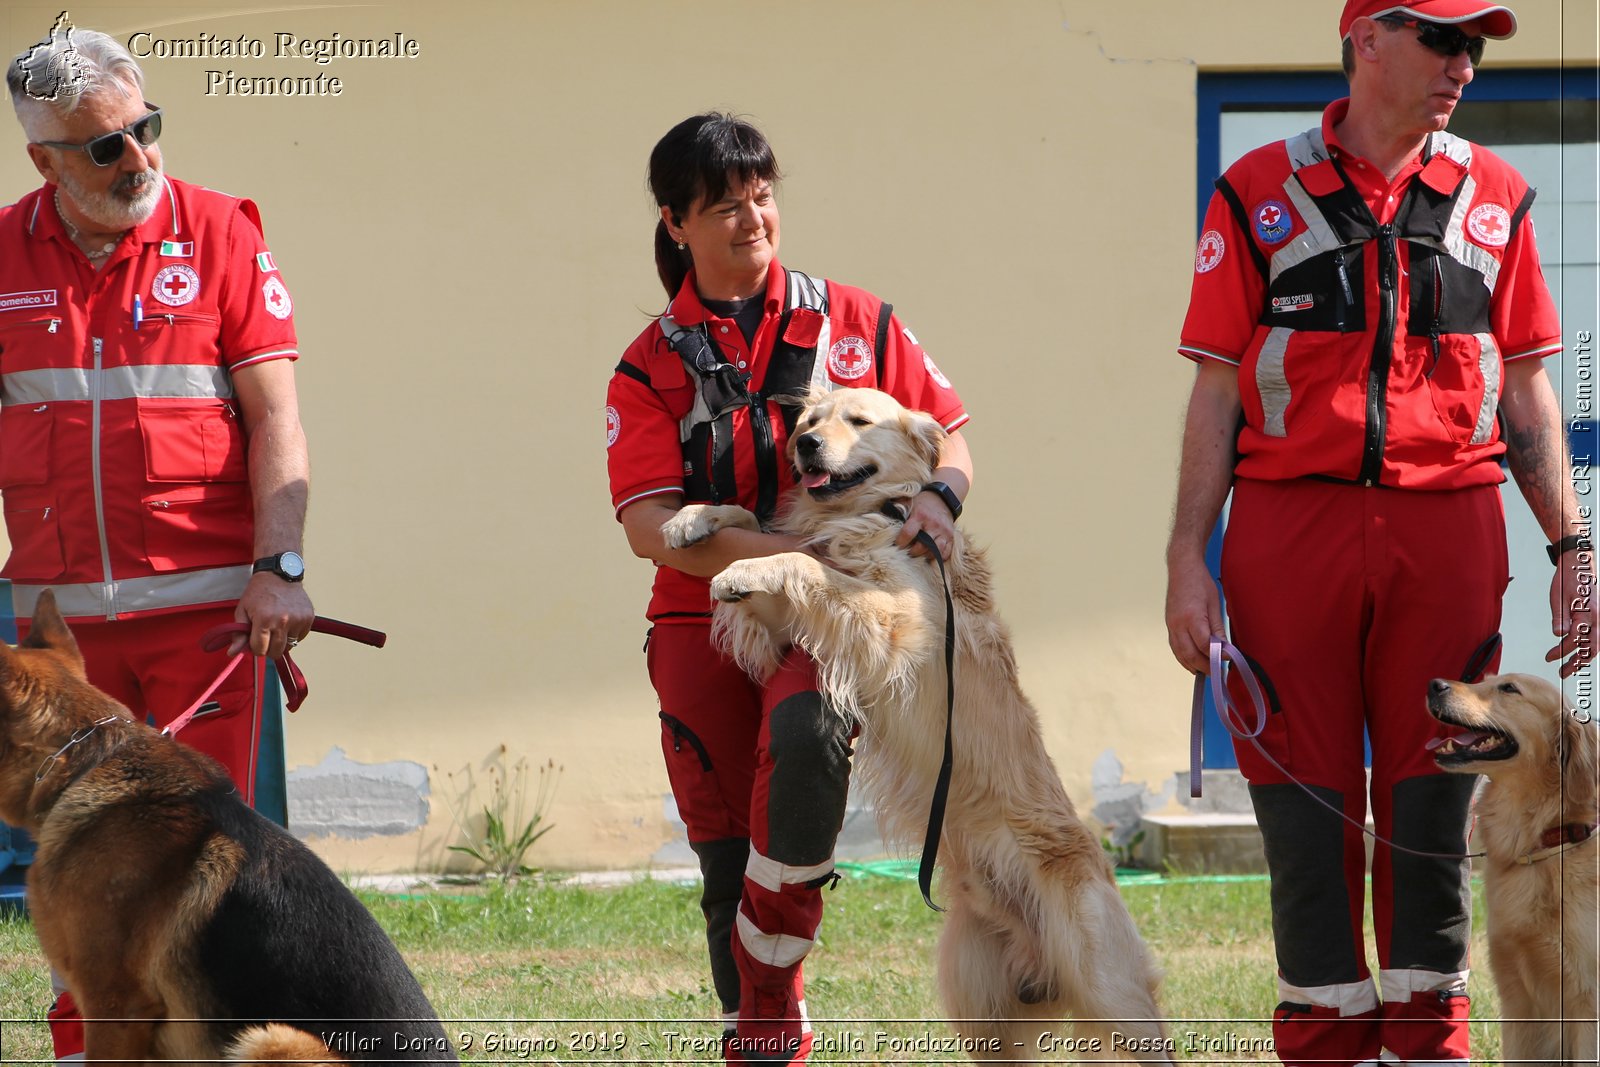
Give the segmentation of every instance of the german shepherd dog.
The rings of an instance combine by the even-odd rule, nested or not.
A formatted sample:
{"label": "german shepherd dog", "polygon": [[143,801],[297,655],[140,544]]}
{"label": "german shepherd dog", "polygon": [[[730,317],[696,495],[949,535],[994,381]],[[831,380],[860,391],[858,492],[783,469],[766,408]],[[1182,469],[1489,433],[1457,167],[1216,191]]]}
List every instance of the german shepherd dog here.
{"label": "german shepherd dog", "polygon": [[40,945],[85,1015],[86,1059],[90,1062],[171,1060],[456,1061],[456,1057],[431,1005],[399,954],[368,912],[309,848],[244,805],[221,764],[132,719],[128,710],[89,684],[78,647],[48,591],[40,597],[27,639],[15,648],[0,642],[0,817],[33,833],[38,848],[28,876],[29,905]]}
{"label": "german shepherd dog", "polygon": [[[986,555],[959,530],[946,565],[954,602],[954,763],[939,853],[949,908],[940,942],[938,984],[945,1009],[972,1049],[994,1049],[996,1058],[1033,1058],[1067,1049],[1167,1064],[1174,1042],[1164,1033],[1156,998],[1159,975],[1127,911],[1102,848],[1078,817],[1043,744],[1037,712],[1020,689],[1010,633],[997,613]],[[920,844],[942,756],[946,714],[945,597],[935,562],[913,557],[895,544],[900,523],[882,510],[889,502],[914,496],[930,478],[945,433],[935,420],[874,389],[842,389],[813,398],[798,417],[789,451],[802,483],[773,528],[803,537],[809,550],[736,561],[713,579],[714,627],[746,671],[763,678],[792,644],[815,658],[822,692],[862,730],[855,764],[888,839]],[[693,544],[725,526],[758,527],[754,515],[739,507],[689,505],[662,530],[670,546]],[[1065,1015],[1077,1018],[1075,1036],[1059,1037]]]}

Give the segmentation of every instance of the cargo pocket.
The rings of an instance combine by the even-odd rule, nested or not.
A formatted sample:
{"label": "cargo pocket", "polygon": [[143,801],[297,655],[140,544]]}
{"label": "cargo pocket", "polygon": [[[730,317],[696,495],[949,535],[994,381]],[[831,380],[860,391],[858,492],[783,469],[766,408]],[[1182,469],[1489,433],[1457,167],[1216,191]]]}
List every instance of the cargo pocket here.
{"label": "cargo pocket", "polygon": [[12,405],[0,410],[0,488],[7,489],[15,487],[47,484],[50,472],[50,454],[54,414],[49,404],[42,403],[33,405]]}
{"label": "cargo pocket", "polygon": [[[1274,683],[1261,665],[1246,654],[1244,658],[1255,675],[1266,704],[1263,727],[1253,741],[1236,737],[1234,741],[1235,754],[1241,773],[1250,782],[1268,782],[1283,781],[1283,772],[1278,770],[1262,755],[1262,750],[1285,769],[1293,771],[1292,752],[1288,727]],[[1229,673],[1227,687],[1228,697],[1235,709],[1232,721],[1237,729],[1247,732],[1254,729],[1258,720],[1258,714],[1238,671],[1235,667]],[[1225,714],[1224,709],[1218,708],[1219,716]]]}
{"label": "cargo pocket", "polygon": [[242,427],[232,405],[226,402],[214,400],[193,401],[139,400],[138,417],[145,450],[147,477],[152,482],[242,482],[247,478],[246,442]]}
{"label": "cargo pocket", "polygon": [[143,498],[145,550],[151,567],[158,572],[249,563],[253,555],[252,506],[247,486],[241,484],[184,485]]}
{"label": "cargo pocket", "polygon": [[664,711],[659,713],[662,726],[662,746],[671,787],[690,840],[694,842],[741,836],[729,817],[713,762],[703,741],[679,719]]}
{"label": "cargo pocket", "polygon": [[42,496],[12,489],[4,494],[4,517],[11,548],[11,554],[4,568],[0,570],[0,577],[29,582],[49,581],[60,577],[65,570],[58,511],[54,495]]}

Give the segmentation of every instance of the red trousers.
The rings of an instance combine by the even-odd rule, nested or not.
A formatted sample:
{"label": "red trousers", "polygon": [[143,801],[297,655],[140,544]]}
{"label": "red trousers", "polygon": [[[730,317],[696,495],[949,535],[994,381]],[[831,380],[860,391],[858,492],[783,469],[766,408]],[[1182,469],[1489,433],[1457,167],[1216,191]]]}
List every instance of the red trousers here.
{"label": "red trousers", "polygon": [[754,1010],[750,1001],[790,998],[788,1011],[797,1012],[807,1033],[800,989],[801,962],[814,942],[822,918],[821,887],[833,878],[833,850],[843,819],[848,784],[851,730],[816,693],[814,663],[795,650],[765,685],[756,683],[712,645],[708,623],[656,625],[648,644],[650,677],[660,699],[663,750],[674,795],[704,875],[703,899],[713,976],[726,1019],[739,1011],[742,1029]]}
{"label": "red trousers", "polygon": [[[213,626],[234,621],[234,607],[228,606],[109,622],[73,622],[72,632],[84,657],[89,681],[130,709],[137,716],[163,728],[192,704],[229,661],[223,652],[203,652],[198,641]],[[256,755],[262,709],[265,660],[248,656],[177,736],[177,740],[217,759],[227,770],[247,802],[253,805]],[[73,999],[57,985],[58,998],[48,1014],[56,1059],[82,1058],[84,1027]],[[26,636],[30,620],[18,618],[19,637]]]}
{"label": "red trousers", "polygon": [[[1509,566],[1498,486],[1439,492],[1404,491],[1308,481],[1241,481],[1235,487],[1221,567],[1234,643],[1255,662],[1274,700],[1260,744],[1286,771],[1359,824],[1367,813],[1368,787],[1363,767],[1363,732],[1371,746],[1370,806],[1377,835],[1419,851],[1463,854],[1473,778],[1439,772],[1425,744],[1444,731],[1426,710],[1427,684],[1433,677],[1460,678],[1479,649],[1497,633]],[[1362,949],[1365,847],[1362,834],[1316,802],[1245,741],[1235,745],[1263,833],[1269,869],[1281,999],[1275,1033],[1281,1059],[1354,1063],[1376,1057],[1380,1046],[1405,1059],[1466,1059],[1466,986],[1470,901],[1465,861],[1413,856],[1376,844],[1371,875],[1379,980],[1375,987]],[[1234,685],[1233,699],[1246,708],[1242,686]],[[1319,1021],[1345,1019],[1331,1032]]]}

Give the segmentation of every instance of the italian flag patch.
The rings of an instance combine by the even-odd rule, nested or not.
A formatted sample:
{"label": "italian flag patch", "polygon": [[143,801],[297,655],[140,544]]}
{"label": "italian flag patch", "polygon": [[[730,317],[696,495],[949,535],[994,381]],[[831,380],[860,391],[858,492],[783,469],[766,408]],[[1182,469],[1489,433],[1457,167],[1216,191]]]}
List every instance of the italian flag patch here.
{"label": "italian flag patch", "polygon": [[256,256],[256,261],[261,272],[271,272],[277,269],[271,253],[268,251],[260,253]]}
{"label": "italian flag patch", "polygon": [[193,242],[183,242],[164,240],[161,245],[160,254],[167,257],[189,258],[193,256],[194,248]]}

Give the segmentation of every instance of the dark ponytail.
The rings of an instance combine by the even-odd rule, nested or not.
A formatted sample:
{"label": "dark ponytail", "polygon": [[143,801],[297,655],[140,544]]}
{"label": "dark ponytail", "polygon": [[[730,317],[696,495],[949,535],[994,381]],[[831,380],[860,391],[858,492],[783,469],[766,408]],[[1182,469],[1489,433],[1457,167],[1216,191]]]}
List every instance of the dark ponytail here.
{"label": "dark ponytail", "polygon": [[[772,149],[761,132],[752,125],[725,113],[709,112],[688,118],[672,128],[653,148],[649,162],[649,185],[658,205],[668,207],[676,223],[694,207],[722,200],[734,180],[741,185],[757,180],[778,181],[781,176]],[[653,243],[658,274],[670,300],[677,295],[693,263],[687,249],[678,249],[664,221],[658,220]]]}

